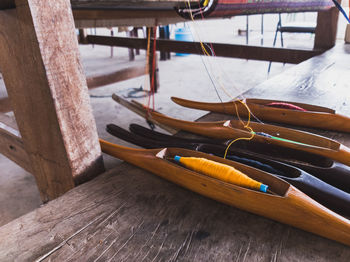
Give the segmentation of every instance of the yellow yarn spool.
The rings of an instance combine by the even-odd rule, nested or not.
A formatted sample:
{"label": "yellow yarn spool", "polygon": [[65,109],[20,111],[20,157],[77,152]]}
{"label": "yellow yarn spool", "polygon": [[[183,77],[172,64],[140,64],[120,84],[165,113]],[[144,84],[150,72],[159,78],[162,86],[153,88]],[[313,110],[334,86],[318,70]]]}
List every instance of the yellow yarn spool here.
{"label": "yellow yarn spool", "polygon": [[192,170],[209,176],[226,182],[240,186],[257,190],[264,192],[267,192],[268,186],[261,183],[249,177],[243,173],[231,166],[220,163],[203,158],[189,157],[185,157],[175,156],[174,160],[181,163],[186,167]]}

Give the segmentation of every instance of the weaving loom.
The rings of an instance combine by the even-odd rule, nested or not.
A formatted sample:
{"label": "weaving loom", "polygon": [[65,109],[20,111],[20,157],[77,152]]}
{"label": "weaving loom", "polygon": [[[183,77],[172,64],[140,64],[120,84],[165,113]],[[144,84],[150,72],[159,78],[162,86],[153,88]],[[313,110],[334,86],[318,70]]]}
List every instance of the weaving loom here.
{"label": "weaving loom", "polygon": [[205,17],[209,18],[220,17],[229,17],[238,15],[261,14],[265,13],[308,12],[326,10],[334,6],[333,2],[330,0],[310,0],[306,1],[298,0],[287,0],[271,1],[267,0],[263,1],[233,0],[212,0],[210,1],[202,1],[202,4],[192,5],[189,9],[189,7],[179,10],[179,13],[186,18],[190,18],[190,12],[192,11],[194,18]]}

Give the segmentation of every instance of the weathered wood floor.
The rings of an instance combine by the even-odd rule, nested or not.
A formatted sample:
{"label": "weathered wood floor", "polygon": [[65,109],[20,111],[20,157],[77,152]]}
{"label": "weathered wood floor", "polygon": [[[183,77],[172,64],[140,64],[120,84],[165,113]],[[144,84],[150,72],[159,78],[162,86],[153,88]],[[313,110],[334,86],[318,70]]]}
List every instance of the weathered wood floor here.
{"label": "weathered wood floor", "polygon": [[[133,166],[127,164],[123,164],[97,178],[72,190],[63,196],[32,212],[0,228],[0,261],[177,261],[347,261],[350,257],[350,248],[343,245],[291,227],[224,205],[181,188]],[[321,56],[309,60],[266,82],[249,92],[247,96],[282,99],[306,102],[332,107],[349,115],[350,65],[349,60],[350,46],[338,46]],[[350,147],[350,134],[322,133],[334,137]]]}

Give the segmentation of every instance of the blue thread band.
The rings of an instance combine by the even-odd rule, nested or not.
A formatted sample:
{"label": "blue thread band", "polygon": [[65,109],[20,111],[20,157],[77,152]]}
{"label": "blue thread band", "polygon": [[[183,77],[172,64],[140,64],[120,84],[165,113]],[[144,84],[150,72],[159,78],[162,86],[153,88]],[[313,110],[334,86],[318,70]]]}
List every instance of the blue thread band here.
{"label": "blue thread band", "polygon": [[350,22],[350,20],[348,16],[347,15],[347,14],[340,4],[336,1],[338,0],[332,0],[335,5],[343,15],[346,19],[348,22],[349,24]]}
{"label": "blue thread band", "polygon": [[263,184],[261,184],[260,188],[260,192],[261,191],[266,193],[268,189],[268,186]]}
{"label": "blue thread band", "polygon": [[180,162],[181,157],[179,156],[175,156],[174,159],[175,161]]}

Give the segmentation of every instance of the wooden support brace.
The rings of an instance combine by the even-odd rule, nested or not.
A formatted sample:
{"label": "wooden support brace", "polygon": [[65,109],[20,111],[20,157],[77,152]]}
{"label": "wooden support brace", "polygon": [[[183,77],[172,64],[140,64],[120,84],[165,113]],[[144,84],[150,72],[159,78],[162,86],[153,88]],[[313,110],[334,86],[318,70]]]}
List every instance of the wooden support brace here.
{"label": "wooden support brace", "polygon": [[13,0],[1,0],[0,3],[0,10],[10,9],[15,8],[15,1]]}
{"label": "wooden support brace", "polygon": [[101,173],[104,169],[96,128],[89,100],[86,81],[79,58],[78,44],[69,0],[44,1],[36,0],[17,0],[15,10],[0,11],[0,61],[5,84],[23,141],[24,147],[31,163],[31,168],[34,175],[43,201],[47,201],[55,198],[73,188],[75,184]]}
{"label": "wooden support brace", "polygon": [[[213,46],[213,48],[217,57],[226,57],[247,59],[267,61],[289,63],[297,64],[322,53],[326,50],[322,49],[308,50],[295,49],[277,48],[256,46],[236,45],[232,44],[210,43],[204,43],[205,46]],[[89,44],[103,45],[108,46],[131,47],[141,49],[147,49],[147,39],[118,37],[100,36],[87,35],[87,40]],[[170,52],[204,55],[199,42],[190,42],[158,39],[156,49],[159,51]]]}
{"label": "wooden support brace", "polygon": [[87,79],[87,84],[89,88],[90,89],[95,88],[106,85],[111,84],[122,81],[141,76],[145,74],[145,66],[136,66],[130,68],[124,69],[111,73],[103,75],[96,76],[88,78]]}
{"label": "wooden support brace", "polygon": [[32,169],[30,161],[27,153],[24,148],[23,142],[17,129],[15,121],[10,117],[4,114],[0,114],[0,153],[2,154],[32,174]]}

